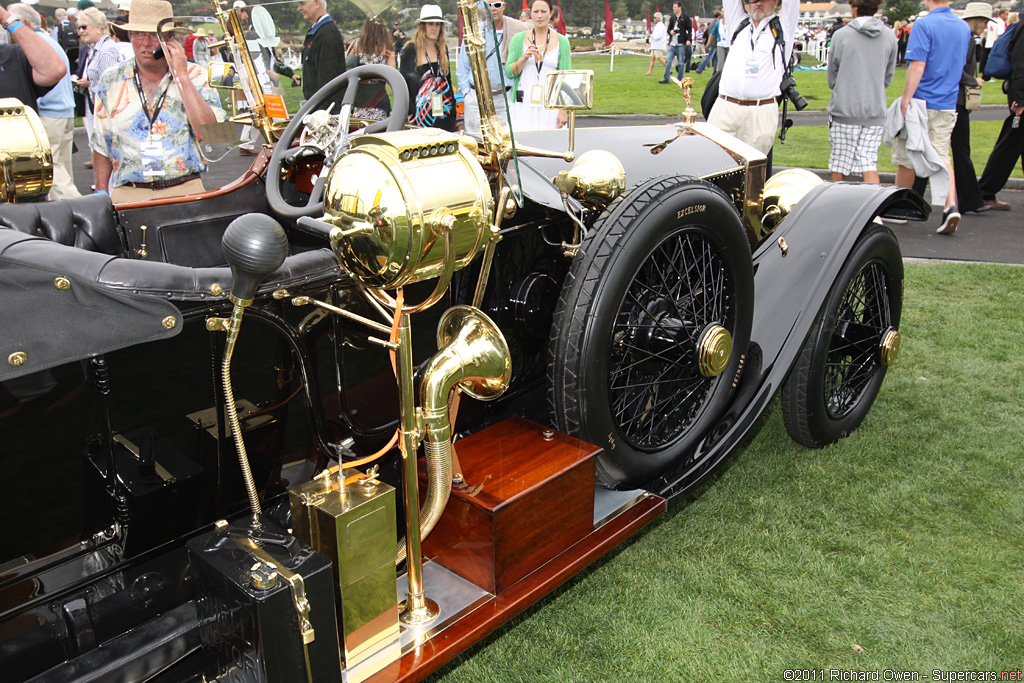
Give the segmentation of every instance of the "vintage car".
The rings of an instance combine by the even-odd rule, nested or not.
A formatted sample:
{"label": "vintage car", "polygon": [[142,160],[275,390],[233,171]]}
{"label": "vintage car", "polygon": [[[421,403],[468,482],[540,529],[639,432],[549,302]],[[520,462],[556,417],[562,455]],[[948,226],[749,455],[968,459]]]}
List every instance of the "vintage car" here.
{"label": "vintage car", "polygon": [[[385,681],[422,679],[665,511],[666,501],[698,480],[737,447],[780,390],[786,427],[797,441],[815,448],[849,435],[864,419],[897,352],[903,277],[899,244],[878,216],[924,217],[929,209],[910,192],[871,185],[824,183],[797,169],[766,178],[766,156],[685,113],[678,124],[587,129],[512,134],[488,97],[481,98],[482,140],[431,129],[404,130],[407,88],[394,69],[362,66],[333,80],[288,121],[274,121],[237,13],[216,0],[216,12],[241,73],[248,118],[272,141],[238,181],[199,195],[114,206],[103,194],[49,203],[21,201],[46,191],[48,159],[29,110],[7,101],[0,112],[5,149],[4,204],[0,206],[0,352],[0,456],[4,465],[0,571],[0,663],[6,680],[61,681]],[[394,94],[393,117],[373,124],[351,120],[349,104],[366,78],[385,79]],[[544,99],[554,108],[586,109],[592,97],[592,74],[576,71],[551,74]],[[490,92],[474,3],[459,1],[478,90]],[[338,113],[320,107],[336,94],[346,103]]]}

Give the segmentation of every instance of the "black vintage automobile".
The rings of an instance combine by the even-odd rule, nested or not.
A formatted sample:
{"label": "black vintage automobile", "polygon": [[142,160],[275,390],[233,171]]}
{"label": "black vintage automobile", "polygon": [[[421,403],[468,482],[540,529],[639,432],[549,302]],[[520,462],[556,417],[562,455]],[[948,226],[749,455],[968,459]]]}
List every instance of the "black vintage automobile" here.
{"label": "black vintage automobile", "polygon": [[[795,440],[815,448],[845,437],[863,421],[898,350],[903,270],[899,245],[879,215],[925,216],[927,207],[907,191],[870,185],[822,183],[806,172],[788,169],[767,180],[765,155],[685,114],[679,124],[588,130],[557,131],[512,134],[482,97],[483,140],[432,130],[404,130],[405,84],[387,67],[359,67],[334,80],[282,128],[270,118],[238,15],[217,2],[217,14],[243,77],[250,118],[271,140],[248,172],[232,184],[195,196],[114,206],[101,194],[47,204],[16,201],[45,189],[45,139],[7,157],[4,189],[13,202],[0,206],[0,352],[0,450],[4,522],[0,536],[0,658],[5,680],[243,681],[420,680],[665,510],[665,500],[693,484],[733,450],[780,390],[786,426]],[[348,116],[361,79],[386,79],[395,97],[393,118],[366,125]],[[549,77],[545,99],[553,107],[586,108],[592,95],[591,73],[562,71]],[[467,47],[481,93],[489,82],[473,3],[461,1]],[[6,102],[2,125],[32,130],[30,111]],[[336,114],[319,106],[339,92],[348,104]]]}

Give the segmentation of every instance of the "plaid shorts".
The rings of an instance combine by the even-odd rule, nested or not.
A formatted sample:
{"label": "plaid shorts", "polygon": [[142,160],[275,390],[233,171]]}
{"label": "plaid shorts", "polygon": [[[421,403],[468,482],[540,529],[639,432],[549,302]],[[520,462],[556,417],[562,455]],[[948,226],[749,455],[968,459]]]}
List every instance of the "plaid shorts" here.
{"label": "plaid shorts", "polygon": [[876,170],[878,153],[883,137],[883,126],[863,126],[843,124],[829,121],[829,140],[831,151],[829,162],[829,171],[846,175]]}

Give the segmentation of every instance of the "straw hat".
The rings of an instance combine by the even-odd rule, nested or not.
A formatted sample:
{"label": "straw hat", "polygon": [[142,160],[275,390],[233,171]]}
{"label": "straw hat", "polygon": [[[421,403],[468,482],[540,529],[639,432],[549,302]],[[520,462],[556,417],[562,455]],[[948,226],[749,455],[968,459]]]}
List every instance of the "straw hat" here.
{"label": "straw hat", "polygon": [[[163,19],[173,17],[173,10],[170,2],[166,0],[132,0],[130,14],[128,23],[121,25],[124,30],[133,32],[156,33],[159,22]],[[190,32],[187,28],[165,24],[165,30],[186,34]]]}
{"label": "straw hat", "polygon": [[204,27],[200,27],[192,34],[197,38],[204,38],[212,36]]}
{"label": "straw hat", "polygon": [[967,4],[961,19],[978,18],[991,19],[993,8],[991,4],[984,2],[971,2]]}
{"label": "straw hat", "polygon": [[426,4],[421,9],[420,16],[416,23],[447,23],[442,14],[440,6],[432,4]]}

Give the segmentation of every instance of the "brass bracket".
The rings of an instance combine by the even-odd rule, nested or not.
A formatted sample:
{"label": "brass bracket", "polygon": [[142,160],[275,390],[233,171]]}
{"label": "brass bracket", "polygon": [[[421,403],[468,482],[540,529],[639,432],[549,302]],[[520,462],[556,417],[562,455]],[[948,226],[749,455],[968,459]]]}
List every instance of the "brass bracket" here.
{"label": "brass bracket", "polygon": [[[304,648],[315,640],[315,633],[309,618],[311,607],[305,593],[303,580],[301,576],[293,572],[271,556],[251,539],[245,538],[231,537],[259,560],[275,569],[279,577],[289,583],[291,589],[293,604],[298,617]],[[308,653],[307,649],[307,672],[309,672]]]}
{"label": "brass bracket", "polygon": [[206,330],[213,332],[227,332],[230,328],[230,319],[224,318],[211,317],[206,319]]}
{"label": "brass bracket", "polygon": [[[112,439],[122,446],[132,455],[138,460],[141,460],[141,454],[140,450],[134,443],[130,441],[121,434],[115,434]],[[177,480],[173,475],[158,463],[154,462],[156,474],[164,481],[168,483],[172,483]]]}

